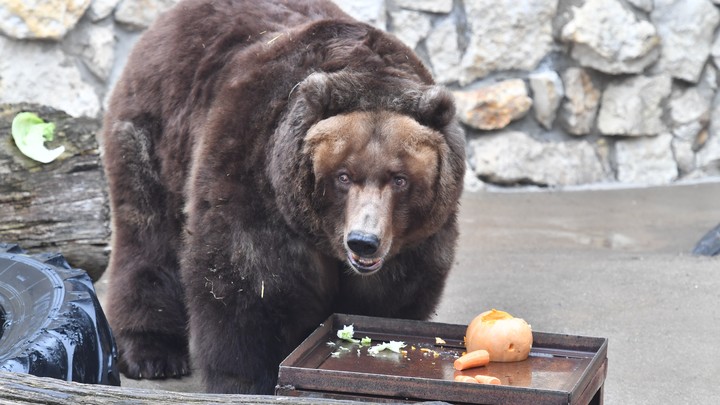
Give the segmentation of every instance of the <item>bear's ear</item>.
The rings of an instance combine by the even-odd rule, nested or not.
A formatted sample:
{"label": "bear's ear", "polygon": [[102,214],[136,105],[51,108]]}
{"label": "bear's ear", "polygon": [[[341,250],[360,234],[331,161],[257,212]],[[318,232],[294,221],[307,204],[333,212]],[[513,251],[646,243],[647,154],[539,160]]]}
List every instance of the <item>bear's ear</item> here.
{"label": "bear's ear", "polygon": [[322,120],[327,114],[329,107],[331,95],[330,86],[330,80],[327,74],[317,72],[311,74],[296,86],[299,93],[298,101],[302,106],[304,111],[302,113],[304,119],[312,123]]}
{"label": "bear's ear", "polygon": [[455,103],[452,95],[446,88],[439,86],[431,86],[424,91],[418,102],[418,116],[419,122],[432,128],[441,129],[447,126],[455,118]]}

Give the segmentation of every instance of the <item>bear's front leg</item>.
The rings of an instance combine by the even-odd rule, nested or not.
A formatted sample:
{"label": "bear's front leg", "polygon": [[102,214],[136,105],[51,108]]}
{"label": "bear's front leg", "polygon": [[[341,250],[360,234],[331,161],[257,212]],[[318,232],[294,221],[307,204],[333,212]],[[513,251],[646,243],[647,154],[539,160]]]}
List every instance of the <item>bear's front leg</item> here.
{"label": "bear's front leg", "polygon": [[217,393],[273,394],[276,383],[279,363],[328,316],[330,303],[333,296],[324,265],[307,253],[307,247],[289,237],[290,232],[267,232],[273,225],[262,231],[230,225],[227,232],[216,236],[208,233],[196,239],[202,232],[194,233],[190,240],[200,242],[190,245],[182,269],[188,304],[190,348],[194,369],[201,372],[207,391]]}
{"label": "bear's front leg", "polygon": [[180,214],[180,203],[161,181],[162,177],[148,151],[154,149],[152,127],[119,120],[105,131],[104,162],[110,188],[113,228],[112,249],[108,273],[110,277],[105,309],[117,343],[120,357],[120,369],[129,379],[178,377],[190,372],[187,344],[186,319],[183,288],[180,282],[177,252],[181,247],[182,218]]}
{"label": "bear's front leg", "polygon": [[[182,288],[179,281],[178,263],[170,254],[164,254],[159,246],[148,243],[144,235],[134,234],[132,242],[118,243],[124,236],[124,229],[116,231],[106,309],[107,315],[112,327],[118,348],[120,369],[127,377],[135,379],[150,378],[182,377],[190,372],[186,326],[187,322]],[[117,222],[123,221],[116,217]]]}

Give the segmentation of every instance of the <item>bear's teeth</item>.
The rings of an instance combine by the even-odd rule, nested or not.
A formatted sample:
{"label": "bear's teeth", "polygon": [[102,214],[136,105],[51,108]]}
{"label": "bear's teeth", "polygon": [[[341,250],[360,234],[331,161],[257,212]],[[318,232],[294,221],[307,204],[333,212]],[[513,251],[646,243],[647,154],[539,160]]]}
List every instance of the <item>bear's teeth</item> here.
{"label": "bear's teeth", "polygon": [[365,266],[370,266],[377,262],[377,260],[375,259],[370,259],[358,257],[356,257],[356,261],[361,264]]}
{"label": "bear's teeth", "polygon": [[381,260],[379,259],[371,259],[363,258],[351,252],[352,260],[361,265],[366,267],[370,267],[376,264]]}

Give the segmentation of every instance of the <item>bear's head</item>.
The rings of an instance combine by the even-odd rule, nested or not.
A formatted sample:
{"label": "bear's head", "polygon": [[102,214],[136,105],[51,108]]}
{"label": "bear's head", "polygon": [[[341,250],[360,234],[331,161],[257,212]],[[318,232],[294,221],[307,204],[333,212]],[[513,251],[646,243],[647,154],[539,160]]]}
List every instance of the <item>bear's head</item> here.
{"label": "bear's head", "polygon": [[454,117],[454,101],[444,88],[396,78],[390,79],[336,73],[313,73],[295,88],[294,100],[276,133],[270,172],[279,207],[288,224],[295,230],[311,239],[320,249],[347,263],[356,273],[367,275],[378,271],[384,263],[404,248],[418,243],[434,234],[450,220],[454,220],[462,187],[465,165],[464,136]]}

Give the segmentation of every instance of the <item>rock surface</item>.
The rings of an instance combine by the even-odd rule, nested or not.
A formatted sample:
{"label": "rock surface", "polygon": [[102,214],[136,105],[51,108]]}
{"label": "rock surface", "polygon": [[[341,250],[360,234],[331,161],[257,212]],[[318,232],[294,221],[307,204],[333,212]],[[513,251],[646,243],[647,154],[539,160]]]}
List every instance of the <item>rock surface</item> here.
{"label": "rock surface", "polygon": [[542,126],[547,129],[551,129],[556,117],[559,104],[564,96],[564,91],[563,84],[558,74],[554,71],[534,73],[529,76],[529,84],[532,92],[533,102],[533,108],[535,113],[535,117]]}
{"label": "rock surface", "polygon": [[665,131],[666,127],[662,120],[663,109],[662,102],[670,95],[671,87],[671,79],[667,74],[653,77],[636,76],[610,84],[603,94],[598,119],[598,127],[600,132],[605,135],[626,135],[630,136],[655,135]]}
{"label": "rock surface", "polygon": [[493,72],[514,69],[533,70],[552,48],[552,20],[557,8],[558,0],[530,0],[519,2],[512,0],[473,0],[465,2],[466,16],[469,28],[470,42],[461,63],[460,85],[466,85]]}
{"label": "rock surface", "polygon": [[461,121],[474,128],[485,130],[490,130],[503,128],[516,119],[523,117],[528,111],[532,105],[532,100],[528,97],[526,85],[522,80],[514,79],[494,84],[474,90],[455,92],[458,114]]}
{"label": "rock surface", "polygon": [[108,80],[114,64],[115,35],[112,25],[101,25],[81,23],[78,28],[69,34],[69,48],[74,55],[79,55],[88,69],[96,76],[103,81]]}
{"label": "rock surface", "polygon": [[83,80],[81,73],[77,67],[60,49],[58,45],[43,43],[24,43],[0,37],[0,55],[13,55],[13,58],[0,58],[0,103],[20,103],[25,102],[48,106],[65,112],[74,117],[86,116],[95,117],[100,113],[100,102],[92,86]]}
{"label": "rock surface", "polygon": [[523,132],[509,131],[483,136],[470,141],[470,148],[474,153],[474,171],[481,179],[500,184],[534,184],[546,186],[566,186],[600,182],[608,179],[596,152],[590,143],[583,141],[572,141],[556,143],[539,142]]}
{"label": "rock surface", "polygon": [[[366,0],[334,0],[346,12],[360,20],[390,31],[416,51],[439,83],[449,85],[458,96],[458,110],[469,142],[488,136],[487,131],[505,130],[500,137],[522,130],[550,152],[576,145],[567,141],[578,135],[592,149],[604,173],[601,181],[619,182],[618,172],[627,180],[632,159],[643,159],[646,168],[667,181],[669,149],[677,169],[676,181],[720,176],[720,112],[717,107],[720,52],[720,0]],[[143,31],[159,14],[180,0],[0,0],[0,102],[38,102],[76,117],[101,117],[110,93],[128,57],[129,50]],[[550,182],[540,176],[520,181],[541,184]],[[635,146],[623,137],[648,137]],[[646,154],[630,153],[631,145],[649,150]],[[508,176],[483,174],[484,179],[504,179]],[[617,156],[628,156],[621,171]],[[474,161],[474,148],[468,148],[468,162]],[[547,172],[536,163],[524,162],[539,171]],[[473,183],[472,189],[483,188],[479,180]],[[592,183],[597,176],[580,176]],[[662,140],[664,154],[655,150]],[[668,149],[665,135],[671,136]]]}
{"label": "rock surface", "polygon": [[387,30],[387,17],[385,0],[368,0],[360,2],[353,0],[333,0],[342,10],[357,19],[384,30]]}
{"label": "rock surface", "polygon": [[460,62],[462,54],[458,46],[458,36],[455,21],[449,18],[446,18],[435,26],[428,36],[426,41],[426,45],[436,81],[440,83],[446,83],[457,82],[460,71]]}
{"label": "rock surface", "polygon": [[393,30],[393,33],[409,47],[413,50],[421,40],[427,37],[431,27],[431,18],[427,14],[415,11],[405,10],[401,10],[396,12],[391,13]]}
{"label": "rock surface", "polygon": [[133,29],[143,29],[148,27],[162,12],[166,11],[176,4],[180,0],[121,0],[117,6],[115,12],[115,18],[119,23],[124,24]]}
{"label": "rock surface", "polygon": [[695,83],[699,78],[712,46],[714,32],[720,21],[720,11],[708,0],[684,0],[679,2],[674,0],[655,0],[651,20],[658,30],[662,43],[663,50],[657,67],[658,71],[666,72],[676,78]]}
{"label": "rock surface", "polygon": [[395,0],[396,5],[403,8],[434,13],[448,13],[452,10],[453,4],[453,0]]}
{"label": "rock surface", "polygon": [[618,0],[588,0],[581,8],[574,7],[574,18],[563,28],[561,36],[562,40],[573,44],[571,54],[581,65],[612,74],[631,73],[640,73],[650,64],[656,60],[660,54],[659,43],[659,38],[653,25],[647,21],[637,19],[632,12],[624,8]]}
{"label": "rock surface", "polygon": [[11,38],[22,39],[41,39],[58,40],[64,37],[67,32],[71,30],[83,15],[89,6],[91,0],[2,0],[0,4],[0,31]]}
{"label": "rock surface", "polygon": [[658,185],[669,184],[678,177],[678,169],[674,159],[671,144],[673,138],[670,134],[664,133],[653,137],[640,137],[633,139],[617,140],[616,145],[617,177],[620,182],[626,183],[650,185]]}
{"label": "rock surface", "polygon": [[89,8],[87,12],[87,16],[91,21],[96,22],[104,19],[111,15],[120,0],[92,0]]}
{"label": "rock surface", "polygon": [[591,77],[585,69],[581,68],[568,68],[563,74],[563,83],[565,92],[565,96],[560,113],[560,120],[561,124],[570,135],[584,135],[589,134],[593,127],[598,110],[601,93],[595,86]]}

